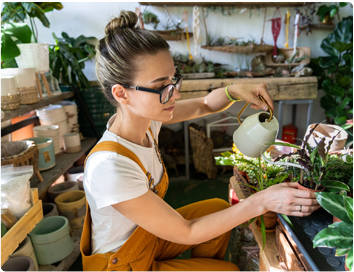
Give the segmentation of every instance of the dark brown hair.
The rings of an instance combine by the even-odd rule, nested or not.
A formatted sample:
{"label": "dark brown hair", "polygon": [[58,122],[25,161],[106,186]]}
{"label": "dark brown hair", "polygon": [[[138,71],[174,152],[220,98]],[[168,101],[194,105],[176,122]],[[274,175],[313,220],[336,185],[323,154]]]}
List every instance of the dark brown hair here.
{"label": "dark brown hair", "polygon": [[96,73],[103,92],[112,105],[117,106],[117,102],[113,97],[111,89],[113,85],[117,84],[132,85],[139,67],[137,62],[137,58],[146,54],[150,55],[154,55],[163,50],[169,50],[169,44],[159,35],[147,30],[143,30],[136,26],[138,19],[137,15],[133,12],[129,11],[121,11],[119,17],[113,19],[105,28],[105,37],[100,40],[96,48]]}

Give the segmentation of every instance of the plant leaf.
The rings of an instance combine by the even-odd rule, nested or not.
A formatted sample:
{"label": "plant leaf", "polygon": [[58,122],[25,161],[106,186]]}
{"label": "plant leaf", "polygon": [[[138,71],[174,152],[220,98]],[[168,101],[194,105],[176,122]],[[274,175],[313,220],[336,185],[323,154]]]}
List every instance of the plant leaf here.
{"label": "plant leaf", "polygon": [[337,66],[340,62],[340,58],[339,58],[336,56],[329,56],[327,57],[320,57],[320,61],[319,64],[321,68],[325,68],[325,69],[333,66]]}
{"label": "plant leaf", "polygon": [[216,164],[217,165],[229,165],[233,166],[235,165],[232,160],[228,159],[229,158],[219,157],[214,157]]}
{"label": "plant leaf", "polygon": [[326,193],[327,192],[338,193],[342,191],[350,191],[350,189],[348,185],[342,182],[331,180],[322,180],[321,183],[325,188]]}
{"label": "plant leaf", "polygon": [[300,149],[300,147],[296,145],[288,143],[278,142],[274,142],[270,143],[266,143],[265,145],[269,145],[284,146],[291,147],[296,149]]}
{"label": "plant leaf", "polygon": [[305,149],[307,143],[310,137],[320,123],[318,123],[311,129],[310,129],[309,133],[306,135],[305,136],[304,141],[302,143],[301,149]]}
{"label": "plant leaf", "polygon": [[280,215],[284,218],[284,219],[295,232],[296,230],[293,225],[288,216],[283,214]]}
{"label": "plant leaf", "polygon": [[343,248],[348,248],[352,246],[353,240],[352,232],[345,230],[347,229],[335,228],[326,228],[322,230],[314,237],[313,242],[313,246],[314,248],[320,246],[330,247]]}
{"label": "plant leaf", "polygon": [[348,43],[348,42],[352,41],[353,33],[353,16],[348,16],[350,17],[343,18],[342,21],[337,24],[333,33],[335,38],[335,41],[340,41],[344,43]]}
{"label": "plant leaf", "polygon": [[[332,42],[331,44],[337,51],[341,53],[348,50],[353,49],[353,44],[352,42],[348,43],[341,42],[339,41],[334,41],[336,42]],[[337,64],[339,63],[340,59],[339,60]]]}
{"label": "plant leaf", "polygon": [[345,249],[341,249],[339,247],[336,251],[335,256],[342,256],[348,253],[349,249],[350,248]]}
{"label": "plant leaf", "polygon": [[264,219],[263,215],[260,216],[261,222],[261,231],[263,244],[262,248],[262,252],[264,250],[266,242],[266,231],[265,226]]}
{"label": "plant leaf", "polygon": [[232,153],[228,151],[226,152],[221,153],[222,156],[225,157],[229,157],[233,154]]}
{"label": "plant leaf", "polygon": [[256,218],[253,218],[251,219],[246,223],[239,226],[241,227],[246,227],[255,221]]}
{"label": "plant leaf", "polygon": [[344,206],[346,210],[347,214],[349,218],[353,223],[353,199],[349,197],[345,196],[343,196],[344,200]]}
{"label": "plant leaf", "polygon": [[325,192],[318,192],[320,193],[315,193],[316,197],[317,200],[320,205],[332,215],[349,224],[353,223],[352,222],[348,217],[346,210],[344,206],[344,201],[342,196],[336,194]]}
{"label": "plant leaf", "polygon": [[336,41],[335,34],[333,33],[331,33],[323,40],[320,47],[322,48],[324,52],[331,56],[335,56],[340,57],[340,55],[338,51],[330,44],[335,41]]}
{"label": "plant leaf", "polygon": [[346,263],[347,268],[348,266],[349,271],[352,271],[353,265],[353,245],[348,252],[348,254],[345,261]]}

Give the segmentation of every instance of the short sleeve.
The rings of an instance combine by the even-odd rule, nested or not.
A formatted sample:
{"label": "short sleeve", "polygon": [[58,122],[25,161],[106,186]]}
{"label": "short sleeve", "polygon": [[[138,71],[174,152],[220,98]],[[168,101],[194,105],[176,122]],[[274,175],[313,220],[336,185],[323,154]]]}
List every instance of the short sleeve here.
{"label": "short sleeve", "polygon": [[132,160],[126,157],[113,152],[103,151],[91,155],[86,163],[85,172],[85,188],[94,200],[98,209],[125,201],[141,196],[148,191],[148,184],[147,177],[139,166]]}

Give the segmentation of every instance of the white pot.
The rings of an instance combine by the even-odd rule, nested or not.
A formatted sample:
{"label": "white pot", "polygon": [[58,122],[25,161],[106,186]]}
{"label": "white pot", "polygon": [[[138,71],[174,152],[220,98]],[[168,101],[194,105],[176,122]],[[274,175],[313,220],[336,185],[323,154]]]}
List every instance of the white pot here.
{"label": "white pot", "polygon": [[5,76],[1,77],[1,96],[17,95],[17,88],[15,83],[15,79],[14,76]]}
{"label": "white pot", "polygon": [[27,237],[23,240],[15,251],[11,256],[11,257],[18,256],[27,256],[31,258],[33,260],[35,268],[35,271],[38,271],[38,265],[37,261],[32,244],[29,236],[25,236]]}
{"label": "white pot", "polygon": [[1,75],[4,76],[14,76],[15,82],[17,88],[32,87],[36,86],[37,87],[36,79],[35,70],[34,68],[22,68],[24,69],[18,68],[10,68],[6,69],[1,69]]}
{"label": "white pot", "polygon": [[17,63],[19,68],[34,68],[37,73],[43,74],[49,71],[49,45],[45,43],[30,43],[28,44],[18,44],[21,54],[17,57],[15,59]]}

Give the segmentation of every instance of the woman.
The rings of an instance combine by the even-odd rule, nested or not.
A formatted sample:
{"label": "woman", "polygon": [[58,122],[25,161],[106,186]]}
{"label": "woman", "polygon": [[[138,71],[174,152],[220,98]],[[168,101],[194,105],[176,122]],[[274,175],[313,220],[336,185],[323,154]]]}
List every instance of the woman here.
{"label": "woman", "polygon": [[[112,20],[105,28],[106,35],[97,45],[96,72],[106,98],[117,108],[117,113],[108,122],[107,129],[102,138],[89,155],[86,161],[84,183],[88,204],[81,244],[84,270],[239,270],[235,264],[223,261],[229,238],[231,229],[248,220],[271,210],[292,216],[306,216],[319,207],[313,193],[297,190],[297,185],[288,183],[273,186],[248,198],[244,201],[232,207],[224,200],[215,199],[199,202],[175,210],[162,200],[169,184],[165,168],[159,154],[156,141],[161,125],[179,122],[223,111],[240,99],[253,103],[253,108],[267,110],[265,103],[258,99],[258,95],[262,95],[273,109],[273,104],[264,84],[235,84],[214,90],[205,97],[177,102],[183,77],[176,73],[172,58],[169,53],[169,45],[158,35],[136,28],[137,18],[134,12],[122,11],[119,17]],[[173,259],[188,249],[192,249],[192,258],[185,260]]]}

